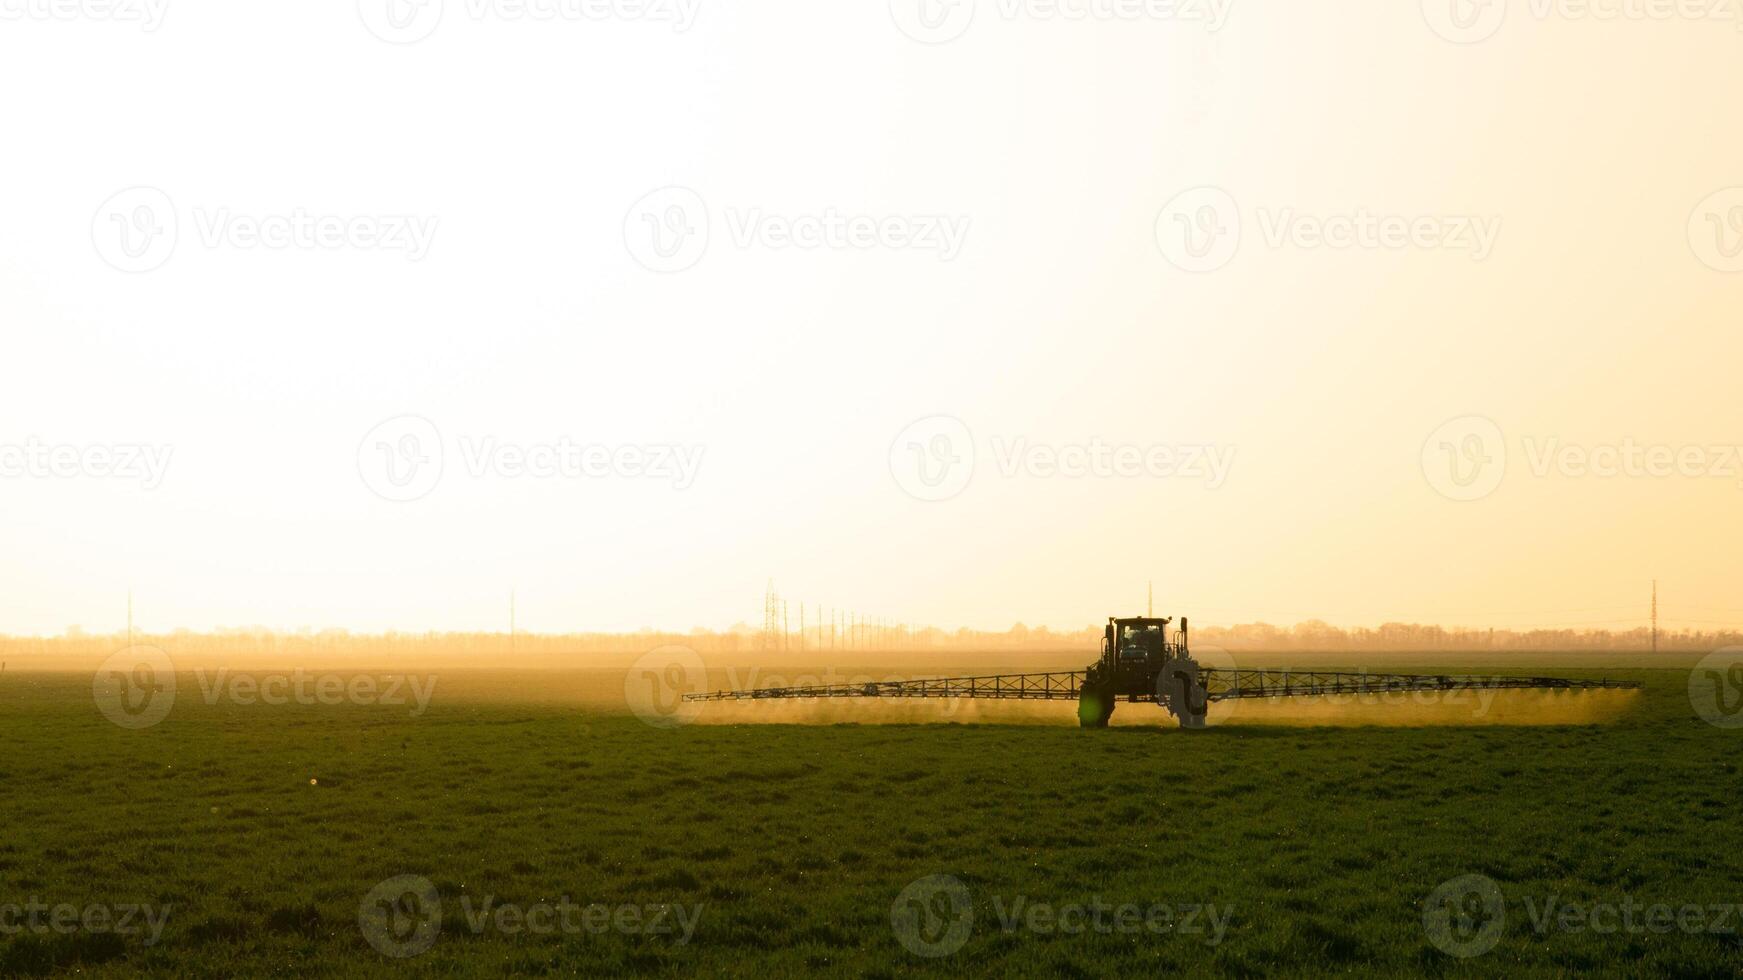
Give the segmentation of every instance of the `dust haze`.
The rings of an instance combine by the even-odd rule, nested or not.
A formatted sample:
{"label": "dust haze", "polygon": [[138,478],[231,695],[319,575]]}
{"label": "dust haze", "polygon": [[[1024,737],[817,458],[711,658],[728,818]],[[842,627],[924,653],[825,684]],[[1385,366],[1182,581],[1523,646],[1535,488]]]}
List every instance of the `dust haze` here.
{"label": "dust haze", "polygon": [[[435,692],[435,704],[552,704],[595,715],[628,714],[632,667],[650,648],[696,648],[706,679],[665,695],[674,702],[677,693],[1079,670],[1098,656],[1095,649],[817,651],[764,651],[723,649],[693,637],[651,635],[604,640],[533,636],[418,634],[370,636],[256,633],[240,635],[181,634],[134,637],[134,643],[163,650],[196,687],[215,670],[262,676],[275,671],[326,671],[345,677],[374,672],[421,675]],[[1606,725],[1625,716],[1639,703],[1636,691],[1463,690],[1219,702],[1209,710],[1209,725],[1330,726]],[[955,699],[832,698],[709,702],[685,706],[684,721],[701,725],[976,724],[1077,726],[1076,702]],[[1602,651],[1379,652],[1219,651],[1216,666],[1457,671],[1474,673],[1688,667],[1692,656]],[[26,684],[32,672],[90,672],[125,643],[121,636],[52,639],[0,638],[1,679]],[[1121,703],[1110,722],[1116,727],[1175,725],[1165,710],[1153,703]]]}

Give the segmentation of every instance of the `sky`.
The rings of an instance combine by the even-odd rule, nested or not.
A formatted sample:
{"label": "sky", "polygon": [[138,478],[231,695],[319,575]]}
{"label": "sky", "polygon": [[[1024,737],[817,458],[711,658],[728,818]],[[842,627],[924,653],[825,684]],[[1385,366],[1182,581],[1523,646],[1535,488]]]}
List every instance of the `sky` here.
{"label": "sky", "polygon": [[505,629],[511,589],[522,630],[712,629],[758,619],[769,578],[793,602],[946,627],[1081,626],[1139,609],[1153,580],[1159,611],[1208,623],[1405,620],[1479,626],[1639,625],[1655,578],[1670,625],[1743,624],[1743,572],[1734,561],[1742,487],[1743,140],[1735,121],[1743,32],[1726,5],[1597,4],[1418,2],[879,0],[855,4],[689,0],[374,0],[285,6],[194,0],[0,0],[7,180],[0,187],[0,633],[119,628],[131,588],[143,628]]}

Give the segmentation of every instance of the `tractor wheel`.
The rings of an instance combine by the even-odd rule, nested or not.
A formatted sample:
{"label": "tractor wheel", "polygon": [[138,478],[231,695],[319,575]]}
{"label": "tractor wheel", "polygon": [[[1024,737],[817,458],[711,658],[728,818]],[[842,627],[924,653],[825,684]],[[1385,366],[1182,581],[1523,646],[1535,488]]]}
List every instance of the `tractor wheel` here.
{"label": "tractor wheel", "polygon": [[1086,685],[1080,690],[1079,711],[1080,726],[1084,728],[1107,728],[1115,706],[1115,699],[1111,692],[1098,686]]}

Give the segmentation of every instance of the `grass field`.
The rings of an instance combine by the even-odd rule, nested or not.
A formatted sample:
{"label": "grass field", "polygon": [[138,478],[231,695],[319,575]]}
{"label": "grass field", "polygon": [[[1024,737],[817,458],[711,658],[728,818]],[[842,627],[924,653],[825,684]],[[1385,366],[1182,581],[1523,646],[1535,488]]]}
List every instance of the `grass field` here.
{"label": "grass field", "polygon": [[[1087,732],[1057,724],[695,724],[662,730],[612,709],[540,696],[584,683],[559,677],[445,674],[428,706],[244,704],[185,693],[162,723],[136,731],[110,724],[94,706],[90,673],[0,674],[0,975],[1564,975],[1735,977],[1743,970],[1739,733],[1702,722],[1690,707],[1686,670],[1604,671],[1646,682],[1603,724],[1367,727],[1392,709],[1363,709],[1335,728],[1234,718],[1203,733],[1156,725]],[[1436,888],[1468,874],[1500,891],[1499,911],[1466,894],[1435,921]],[[85,918],[138,908],[162,930],[117,934]],[[1443,952],[1424,925],[1447,920],[1465,950],[1492,934],[1495,945],[1469,958]],[[54,906],[71,906],[76,928],[53,927]]]}

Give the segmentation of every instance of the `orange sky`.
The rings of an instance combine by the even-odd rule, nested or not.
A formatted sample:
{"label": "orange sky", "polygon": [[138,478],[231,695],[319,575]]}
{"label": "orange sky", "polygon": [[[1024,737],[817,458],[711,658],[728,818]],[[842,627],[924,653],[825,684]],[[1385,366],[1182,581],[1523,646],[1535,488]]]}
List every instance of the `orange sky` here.
{"label": "orange sky", "polygon": [[[767,576],[795,600],[945,626],[1082,625],[1136,606],[1153,578],[1160,610],[1209,622],[1406,619],[1477,625],[1630,624],[1656,577],[1678,621],[1743,623],[1743,577],[1732,558],[1743,491],[1743,402],[1735,397],[1743,250],[1743,145],[1732,109],[1743,78],[1736,24],[1646,17],[1598,20],[1523,2],[1451,39],[1437,3],[1230,4],[1218,30],[1192,19],[1060,20],[1038,6],[981,0],[969,22],[917,20],[895,5],[708,6],[684,29],[636,20],[530,22],[463,4],[415,44],[380,40],[347,4],[302,13],[181,4],[153,31],[106,22],[19,22],[0,35],[0,78],[33,95],[9,110],[14,153],[0,228],[0,325],[11,369],[0,391],[0,632],[119,627],[130,587],[145,625],[475,629],[503,626],[511,586],[526,630],[685,628],[755,620]],[[961,34],[925,44],[923,22]]]}

